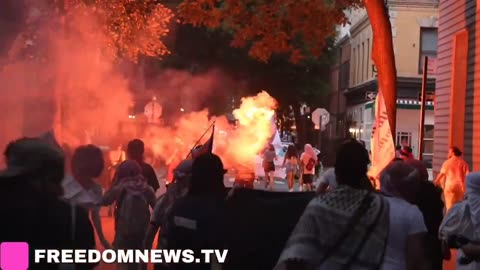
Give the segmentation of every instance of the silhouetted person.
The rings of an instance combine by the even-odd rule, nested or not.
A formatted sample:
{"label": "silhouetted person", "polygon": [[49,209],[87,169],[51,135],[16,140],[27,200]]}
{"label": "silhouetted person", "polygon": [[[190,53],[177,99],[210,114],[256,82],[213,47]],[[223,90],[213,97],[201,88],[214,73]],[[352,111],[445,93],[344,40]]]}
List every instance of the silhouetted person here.
{"label": "silhouetted person", "polygon": [[330,192],[316,197],[309,203],[286,244],[275,269],[290,269],[294,270],[301,269],[379,269],[383,261],[383,255],[387,245],[389,221],[388,203],[382,196],[375,193],[367,177],[367,167],[370,161],[367,150],[354,139],[341,145],[336,157],[335,172],[338,186]]}
{"label": "silhouetted person", "polygon": [[[187,195],[177,200],[174,204],[168,223],[168,235],[167,243],[168,249],[191,249],[195,252],[200,252],[200,249],[223,249],[225,238],[223,233],[225,229],[225,202],[226,190],[223,181],[224,175],[226,172],[219,157],[213,154],[206,154],[197,158],[193,161],[191,182]],[[212,269],[212,264],[176,264],[170,269]]]}
{"label": "silhouetted person", "polygon": [[[2,219],[2,224],[0,232],[0,242],[28,242],[30,249],[30,264],[29,269],[60,269],[58,264],[33,264],[34,249],[95,249],[95,242],[93,230],[86,211],[82,208],[71,205],[60,199],[63,192],[61,184],[64,174],[65,165],[63,153],[42,140],[25,138],[13,142],[8,145],[5,154],[7,168],[0,173],[0,215]],[[93,269],[92,265],[76,265],[77,269]]]}
{"label": "silhouetted person", "polygon": [[110,245],[104,235],[100,215],[100,208],[99,203],[102,198],[103,190],[101,186],[97,181],[104,169],[104,161],[102,151],[97,147],[93,145],[86,145],[79,147],[75,150],[71,159],[71,166],[72,174],[66,176],[62,183],[64,190],[64,199],[68,201],[72,204],[80,206],[89,211],[93,224],[100,241],[105,248],[110,248]]}
{"label": "silhouetted person", "polygon": [[152,187],[155,192],[160,188],[159,182],[155,172],[152,166],[144,161],[144,157],[145,147],[144,142],[138,139],[134,139],[128,143],[127,150],[127,159],[135,160],[141,166],[143,175],[146,179],[148,184]]}

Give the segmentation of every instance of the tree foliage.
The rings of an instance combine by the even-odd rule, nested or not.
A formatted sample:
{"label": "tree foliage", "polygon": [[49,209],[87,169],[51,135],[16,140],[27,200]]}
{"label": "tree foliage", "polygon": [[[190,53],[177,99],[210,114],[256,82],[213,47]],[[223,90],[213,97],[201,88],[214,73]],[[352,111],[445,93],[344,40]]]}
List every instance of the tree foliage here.
{"label": "tree foliage", "polygon": [[205,26],[209,28],[224,28],[233,33],[231,45],[235,47],[248,47],[250,56],[263,62],[267,62],[273,54],[288,54],[291,62],[296,63],[309,56],[318,57],[326,46],[328,38],[334,36],[337,25],[349,22],[344,13],[344,9],[361,6],[362,0],[273,0],[269,1],[257,0],[183,0],[178,9],[180,18],[185,22],[198,26]]}
{"label": "tree foliage", "polygon": [[161,57],[169,53],[169,51],[161,39],[169,33],[169,24],[173,16],[173,12],[168,8],[154,0],[50,0],[62,11],[66,24],[70,24],[70,28],[78,29],[78,24],[85,24],[84,18],[96,21],[90,25],[97,28],[92,30],[91,35],[97,35],[97,38],[101,38],[99,44],[107,46],[107,51],[116,56],[121,56],[136,61],[140,55],[144,55],[154,57]]}

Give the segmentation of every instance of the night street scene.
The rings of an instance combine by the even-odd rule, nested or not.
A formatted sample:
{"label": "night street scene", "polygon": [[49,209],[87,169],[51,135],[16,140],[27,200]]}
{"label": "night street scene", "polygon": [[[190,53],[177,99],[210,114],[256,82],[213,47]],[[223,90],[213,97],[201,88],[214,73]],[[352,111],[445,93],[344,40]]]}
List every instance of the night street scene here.
{"label": "night street scene", "polygon": [[480,144],[480,86],[480,52],[479,0],[0,0],[0,165],[0,270],[115,270],[480,270]]}

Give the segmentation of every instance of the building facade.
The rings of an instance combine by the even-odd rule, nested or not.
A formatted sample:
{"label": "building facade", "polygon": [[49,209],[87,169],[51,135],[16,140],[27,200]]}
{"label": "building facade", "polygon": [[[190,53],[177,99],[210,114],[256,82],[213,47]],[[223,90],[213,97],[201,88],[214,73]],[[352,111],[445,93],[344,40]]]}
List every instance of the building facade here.
{"label": "building facade", "polygon": [[480,8],[480,0],[440,0],[439,13],[438,66],[435,115],[436,122],[435,129],[435,141],[433,165],[434,172],[438,173],[443,162],[447,158],[448,148],[452,146],[458,146],[464,153],[464,159],[470,164],[471,170],[478,170],[480,166],[480,149],[477,144],[480,140],[480,83],[480,75],[476,66],[480,57],[480,32],[480,20],[477,13]]}
{"label": "building facade", "polygon": [[[429,56],[427,88],[427,92],[435,92],[435,86],[437,48],[438,0],[398,1],[388,0],[387,5],[391,22],[395,57],[397,72],[397,130],[396,141],[398,145],[408,145],[413,148],[414,153],[418,153],[418,142],[420,115],[419,95],[421,91],[424,56]],[[364,140],[369,148],[372,128],[375,119],[374,100],[378,91],[377,74],[371,56],[373,41],[372,29],[365,9],[358,9],[348,13],[350,23],[344,36],[340,37],[336,48],[349,47],[350,51],[348,79],[342,78],[342,83],[348,86],[335,88],[332,82],[332,89],[345,96],[344,120],[346,124],[347,133],[358,139]],[[434,101],[429,99],[426,106],[425,123],[425,143],[423,158],[430,166],[433,155]],[[335,68],[332,68],[332,79],[334,79]],[[335,86],[341,84],[339,76]],[[343,44],[348,42],[348,46]]]}

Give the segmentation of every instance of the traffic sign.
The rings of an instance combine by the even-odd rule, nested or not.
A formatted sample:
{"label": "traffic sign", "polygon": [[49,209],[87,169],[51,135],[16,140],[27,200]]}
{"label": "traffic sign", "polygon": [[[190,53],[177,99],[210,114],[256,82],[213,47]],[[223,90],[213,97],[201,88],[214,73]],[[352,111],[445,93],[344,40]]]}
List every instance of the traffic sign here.
{"label": "traffic sign", "polygon": [[322,108],[316,108],[312,113],[312,121],[315,125],[319,126],[320,124],[320,117],[322,117],[321,124],[323,130],[323,126],[326,126],[329,122],[330,118],[330,114],[329,113],[326,109]]}
{"label": "traffic sign", "polygon": [[365,99],[368,100],[375,100],[375,99],[377,95],[377,93],[375,92],[367,91],[365,94]]}
{"label": "traffic sign", "polygon": [[146,116],[149,122],[152,123],[157,122],[162,115],[162,107],[157,101],[153,100],[147,104],[144,109],[144,113]]}

